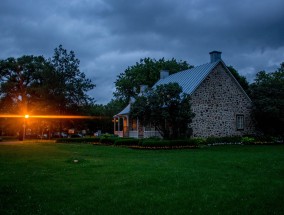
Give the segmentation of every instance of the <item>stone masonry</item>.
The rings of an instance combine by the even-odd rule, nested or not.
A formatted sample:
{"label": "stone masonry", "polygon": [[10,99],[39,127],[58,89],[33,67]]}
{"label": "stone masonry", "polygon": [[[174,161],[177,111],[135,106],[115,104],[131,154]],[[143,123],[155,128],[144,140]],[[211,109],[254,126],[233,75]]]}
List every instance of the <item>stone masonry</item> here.
{"label": "stone masonry", "polygon": [[[223,66],[220,62],[211,72],[207,77],[191,95],[192,101],[192,111],[196,114],[191,125],[193,132],[193,136],[197,137],[224,136],[238,136],[252,133],[254,129],[251,119],[251,101],[236,82],[232,76]],[[244,115],[244,129],[240,130],[237,130],[236,123],[236,119],[237,115]]]}

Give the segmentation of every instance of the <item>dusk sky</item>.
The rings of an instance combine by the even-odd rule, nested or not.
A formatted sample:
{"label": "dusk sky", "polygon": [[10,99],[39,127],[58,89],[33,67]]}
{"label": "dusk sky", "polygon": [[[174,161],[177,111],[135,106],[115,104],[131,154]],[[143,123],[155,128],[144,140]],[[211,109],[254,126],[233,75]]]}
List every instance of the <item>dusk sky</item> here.
{"label": "dusk sky", "polygon": [[247,78],[250,82],[254,80],[256,73],[262,70],[269,72],[275,71],[284,60],[284,0],[276,0],[179,0],[88,0],[1,0],[0,9],[0,59],[5,59],[9,57],[19,57],[23,55],[42,55],[48,58],[52,57],[55,48],[61,44],[69,51],[73,50],[80,61],[80,68],[96,85],[94,90],[89,93],[99,103],[106,104],[112,99],[115,88],[114,83],[118,75],[137,62],[142,58],[148,57],[157,59],[161,58],[183,60],[195,66],[209,62],[209,52],[213,50],[222,51],[222,58],[227,65],[231,65]]}

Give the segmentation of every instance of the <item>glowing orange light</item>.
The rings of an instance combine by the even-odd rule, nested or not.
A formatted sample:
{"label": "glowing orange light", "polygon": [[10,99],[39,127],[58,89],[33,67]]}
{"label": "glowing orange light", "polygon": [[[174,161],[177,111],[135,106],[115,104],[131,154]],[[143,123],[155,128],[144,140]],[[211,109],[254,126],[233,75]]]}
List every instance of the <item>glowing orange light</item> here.
{"label": "glowing orange light", "polygon": [[[101,116],[88,116],[70,115],[25,115],[24,118],[38,118],[55,119],[102,119],[107,118],[109,117]],[[23,115],[7,114],[0,114],[0,118],[23,118]]]}

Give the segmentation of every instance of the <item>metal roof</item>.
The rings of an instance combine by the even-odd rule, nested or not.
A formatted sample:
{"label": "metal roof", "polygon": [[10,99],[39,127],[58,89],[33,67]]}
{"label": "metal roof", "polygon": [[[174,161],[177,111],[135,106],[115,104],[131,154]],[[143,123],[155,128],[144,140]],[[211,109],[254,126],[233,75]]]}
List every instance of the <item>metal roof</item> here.
{"label": "metal roof", "polygon": [[193,68],[176,73],[169,76],[163,79],[160,79],[153,87],[153,88],[159,85],[164,84],[173,83],[177,83],[182,87],[183,93],[192,94],[195,90],[209,74],[214,67],[221,61],[216,61],[216,62],[204,64]]}
{"label": "metal roof", "polygon": [[130,113],[130,104],[128,104],[121,112],[115,115],[116,116],[121,115],[125,115]]}

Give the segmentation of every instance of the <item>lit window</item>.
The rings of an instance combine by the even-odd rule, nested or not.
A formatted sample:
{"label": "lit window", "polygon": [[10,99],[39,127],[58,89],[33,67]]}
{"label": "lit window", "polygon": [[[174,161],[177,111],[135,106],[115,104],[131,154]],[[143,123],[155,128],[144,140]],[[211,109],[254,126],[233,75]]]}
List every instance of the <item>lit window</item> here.
{"label": "lit window", "polygon": [[237,130],[244,130],[244,115],[236,115],[236,126]]}

